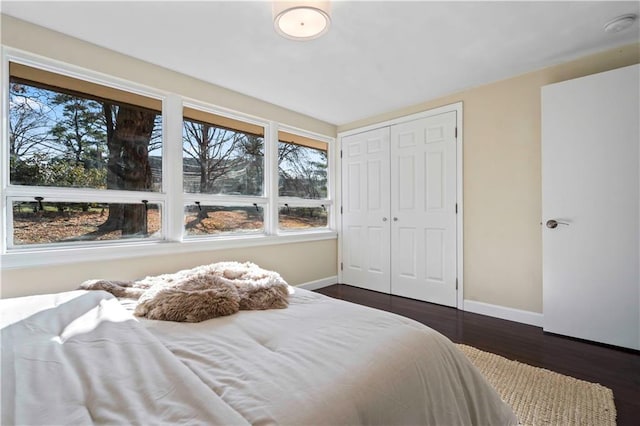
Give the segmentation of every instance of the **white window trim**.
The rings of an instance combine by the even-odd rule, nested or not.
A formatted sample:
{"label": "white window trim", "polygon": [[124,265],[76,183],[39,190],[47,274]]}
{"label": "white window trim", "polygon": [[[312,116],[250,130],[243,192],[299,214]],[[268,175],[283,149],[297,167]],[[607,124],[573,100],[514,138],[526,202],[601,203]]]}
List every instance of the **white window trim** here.
{"label": "white window trim", "polygon": [[[264,215],[267,210],[268,202],[267,198],[262,198],[259,200],[250,199],[247,201],[238,201],[238,199],[230,199],[223,196],[217,196],[218,200],[213,200],[209,198],[204,199],[204,202],[199,199],[192,201],[186,201],[184,207],[186,210],[187,205],[194,205],[196,201],[200,201],[200,206],[241,207],[252,208],[259,207],[263,209],[263,228],[258,230],[241,230],[237,231],[223,232],[216,234],[201,234],[187,235],[185,229],[184,237],[185,241],[197,239],[201,240],[210,239],[220,239],[240,237],[250,235],[266,235],[264,228]],[[183,219],[184,217],[184,209],[183,211]]]}
{"label": "white window trim", "polygon": [[[81,240],[70,242],[36,243],[25,245],[15,244],[15,241],[8,241],[7,244],[12,253],[20,254],[37,252],[42,251],[55,251],[66,248],[73,249],[85,249],[88,247],[98,247],[120,245],[124,243],[157,242],[162,240],[162,234],[158,235],[152,234],[146,237],[135,236],[128,238],[124,238],[112,240],[103,240],[99,241],[91,240]],[[20,200],[20,196],[16,198],[10,198],[8,205],[15,201],[34,201],[31,199]],[[150,204],[156,204],[160,206],[160,211],[164,212],[164,205],[161,203],[156,203],[150,202]],[[12,223],[9,221],[7,230],[12,233]],[[69,200],[56,199],[51,202],[66,202]]]}
{"label": "white window trim", "polygon": [[[192,204],[198,201],[203,205],[215,205],[228,206],[257,204],[263,206],[263,230],[254,232],[241,232],[243,231],[198,236],[194,235],[189,236],[184,233],[184,240],[192,240],[196,239],[203,240],[208,238],[215,239],[233,238],[251,235],[272,235],[271,230],[267,225],[270,221],[270,211],[268,207],[270,199],[270,190],[269,186],[270,174],[267,165],[269,161],[267,156],[271,155],[269,136],[272,123],[255,117],[208,104],[192,99],[183,98],[183,107],[209,113],[262,127],[264,131],[263,139],[264,143],[263,188],[262,195],[255,196],[199,193],[192,193],[184,192],[182,185],[183,176],[181,171],[180,181],[184,204]],[[182,163],[182,144],[180,144],[180,163]],[[179,138],[182,142],[182,132]]]}
{"label": "white window trim", "polygon": [[333,217],[333,213],[332,202],[328,200],[302,199],[294,197],[280,197],[277,207],[278,207],[278,212],[284,206],[291,208],[304,208],[308,207],[312,208],[325,207],[328,217],[327,226],[314,228],[298,229],[293,228],[291,229],[287,229],[279,228],[279,222],[278,225],[278,235],[283,235],[324,232],[331,229],[331,221]]}
{"label": "white window trim", "polygon": [[15,269],[38,266],[43,266],[94,261],[102,261],[129,258],[216,251],[250,247],[266,246],[336,239],[338,234],[332,230],[327,230],[323,232],[314,232],[285,235],[238,235],[234,237],[199,239],[190,239],[182,242],[168,241],[161,241],[134,243],[117,243],[88,247],[58,248],[54,250],[33,250],[27,253],[11,251],[11,253],[2,255],[2,269]]}
{"label": "white window trim", "polygon": [[[9,150],[6,142],[9,138],[8,116],[9,110],[9,63],[13,62],[62,75],[143,96],[161,101],[163,126],[167,124],[167,118],[164,113],[167,102],[167,92],[153,89],[102,74],[38,56],[3,47],[2,56],[4,73],[2,83],[3,106],[2,117],[2,155],[1,160],[3,165],[9,164]],[[3,202],[11,198],[18,198],[42,196],[45,201],[114,202],[139,202],[144,199],[152,203],[161,205],[163,209],[167,204],[167,191],[166,172],[168,160],[165,150],[168,139],[163,127],[162,146],[162,156],[163,170],[161,191],[133,191],[96,189],[92,188],[58,187],[15,185],[11,184],[8,167],[3,167],[2,184],[2,198]],[[24,255],[43,250],[56,251],[68,244],[56,243],[42,245],[36,244],[24,246],[16,246],[9,242],[12,230],[12,214],[11,203],[7,202],[2,213],[2,229],[6,231],[2,236],[1,246],[3,265],[5,255],[15,251]],[[161,233],[154,240],[167,238],[168,218],[164,213],[161,220]],[[92,243],[97,246],[104,245],[113,245],[113,241],[101,241]],[[78,243],[76,247],[86,250],[86,243]],[[122,242],[129,240],[118,240]]]}
{"label": "white window trim", "polygon": [[[0,194],[3,206],[0,210],[0,263],[3,269],[8,269],[136,257],[273,245],[337,239],[334,194],[336,158],[335,138],[252,116],[151,87],[12,48],[2,46],[2,71],[0,113],[1,126],[0,161],[8,165],[8,145],[9,79],[9,61],[14,62],[141,95],[161,100],[163,123],[163,171],[161,192],[142,192],[77,188],[57,188],[11,185],[8,167],[2,167]],[[7,231],[12,232],[8,224],[10,206],[4,202],[10,198],[25,198],[45,195],[45,200],[62,199],[73,201],[139,201],[143,199],[162,205],[162,240],[118,240],[89,244],[76,244],[72,246],[48,245],[33,245],[7,250]],[[190,107],[262,126],[265,130],[265,159],[264,194],[260,197],[184,194],[182,180],[182,115],[184,106]],[[301,206],[325,205],[329,212],[329,222],[327,228],[299,231],[279,231],[278,226],[278,208],[281,203],[278,194],[278,179],[277,146],[279,129],[328,143],[327,199],[319,200],[292,199],[290,205]],[[203,238],[184,235],[184,205],[197,200],[205,203],[235,204],[256,203],[264,207],[264,233],[212,235]]]}
{"label": "white window trim", "polygon": [[278,205],[277,201],[278,191],[278,150],[277,146],[278,138],[278,123],[274,122],[270,122],[269,131],[265,136],[265,172],[267,172],[265,178],[265,192],[271,196],[272,201],[268,206],[265,212],[265,232],[269,235],[278,235]]}
{"label": "white window trim", "polygon": [[199,201],[204,205],[235,205],[240,204],[240,205],[257,203],[258,204],[267,204],[270,198],[266,197],[259,197],[231,195],[209,194],[197,194],[185,193],[183,198],[184,200],[184,204],[193,204],[197,201]]}
{"label": "white window trim", "polygon": [[173,242],[182,242],[184,225],[183,219],[184,209],[184,202],[182,177],[183,173],[182,164],[182,133],[183,123],[182,119],[183,107],[182,97],[171,93],[163,105],[163,116],[164,136],[167,141],[180,141],[180,143],[166,143],[163,147],[164,160],[163,165],[163,180],[164,188],[168,195],[167,200],[164,226],[166,239]]}
{"label": "white window trim", "polygon": [[[278,235],[288,235],[294,233],[318,233],[327,230],[336,230],[336,212],[334,198],[334,185],[336,166],[335,154],[336,152],[335,139],[330,137],[290,126],[284,125],[278,125],[272,137],[274,142],[275,156],[274,160],[275,164],[274,181],[274,191],[276,202],[274,202],[274,221],[273,225]],[[327,159],[328,163],[327,172],[327,197],[322,199],[307,199],[299,197],[280,197],[278,185],[278,168],[277,145],[279,141],[278,134],[279,130],[285,132],[327,143]],[[292,207],[317,207],[324,206],[327,210],[328,218],[327,227],[313,229],[302,231],[279,229],[278,217],[279,207],[285,203]]]}
{"label": "white window trim", "polygon": [[278,201],[279,205],[288,204],[292,207],[294,206],[299,207],[318,207],[322,206],[329,207],[334,203],[328,199],[310,199],[295,197],[284,196],[282,197],[278,197]]}
{"label": "white window trim", "polygon": [[[45,203],[101,203],[142,204],[142,199],[153,205],[159,205],[161,214],[161,220],[164,220],[165,212],[165,203],[164,198],[158,197],[139,197],[127,198],[111,196],[112,197],[103,197],[92,194],[85,196],[72,193],[61,195],[53,195],[45,197],[41,201]],[[152,234],[147,237],[135,237],[112,240],[88,241],[79,241],[71,243],[59,242],[40,244],[16,245],[12,237],[6,239],[7,248],[7,252],[14,251],[30,252],[28,251],[47,249],[54,250],[60,247],[68,247],[94,245],[98,246],[112,244],[115,242],[136,241],[156,241],[164,239],[162,231],[158,235]],[[7,202],[6,214],[7,216],[7,237],[13,236],[13,202],[35,202],[35,199],[27,194],[20,195],[8,195],[4,198]]]}

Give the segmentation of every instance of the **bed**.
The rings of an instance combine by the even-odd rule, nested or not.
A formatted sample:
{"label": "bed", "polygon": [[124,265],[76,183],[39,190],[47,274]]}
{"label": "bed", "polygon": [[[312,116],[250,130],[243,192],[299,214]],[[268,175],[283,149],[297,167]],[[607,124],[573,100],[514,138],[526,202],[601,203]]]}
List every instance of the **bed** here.
{"label": "bed", "polygon": [[2,425],[83,424],[241,424],[410,425],[517,424],[516,416],[459,350],[448,339],[433,330],[407,318],[331,298],[296,287],[286,309],[241,312],[196,323],[186,323],[141,319],[132,315],[132,304],[103,291],[78,291],[0,300],[2,344]]}

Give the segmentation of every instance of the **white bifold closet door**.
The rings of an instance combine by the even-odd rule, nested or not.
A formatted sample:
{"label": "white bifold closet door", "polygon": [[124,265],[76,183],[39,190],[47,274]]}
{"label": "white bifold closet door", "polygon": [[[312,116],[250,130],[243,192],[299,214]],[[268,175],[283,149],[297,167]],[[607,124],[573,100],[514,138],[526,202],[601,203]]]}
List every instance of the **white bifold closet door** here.
{"label": "white bifold closet door", "polygon": [[342,180],[343,184],[343,282],[368,289],[456,307],[457,294],[456,283],[456,186],[456,112],[450,112],[353,135],[343,138]]}
{"label": "white bifold closet door", "polygon": [[392,278],[391,289],[393,294],[450,306],[456,306],[456,141],[455,137],[456,113],[452,112],[397,125],[391,127],[391,217],[391,246],[393,250],[391,261]]}
{"label": "white bifold closet door", "polygon": [[343,241],[343,281],[348,284],[390,294],[390,238],[389,217],[390,207],[389,203],[390,191],[389,152],[389,128],[387,127],[343,138],[342,157],[343,207],[342,221]]}

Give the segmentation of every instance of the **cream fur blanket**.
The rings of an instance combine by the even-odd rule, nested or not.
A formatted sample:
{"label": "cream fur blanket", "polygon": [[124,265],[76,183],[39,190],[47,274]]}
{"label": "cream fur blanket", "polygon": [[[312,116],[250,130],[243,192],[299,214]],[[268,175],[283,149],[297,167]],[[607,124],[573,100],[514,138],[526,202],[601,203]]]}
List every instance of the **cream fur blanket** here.
{"label": "cream fur blanket", "polygon": [[88,290],[105,290],[120,298],[138,299],[134,314],[151,319],[185,322],[198,322],[215,317],[229,315],[242,310],[278,309],[287,307],[290,288],[278,273],[263,269],[250,262],[219,262],[173,273],[147,277],[137,281],[92,280],[83,282],[78,288]]}

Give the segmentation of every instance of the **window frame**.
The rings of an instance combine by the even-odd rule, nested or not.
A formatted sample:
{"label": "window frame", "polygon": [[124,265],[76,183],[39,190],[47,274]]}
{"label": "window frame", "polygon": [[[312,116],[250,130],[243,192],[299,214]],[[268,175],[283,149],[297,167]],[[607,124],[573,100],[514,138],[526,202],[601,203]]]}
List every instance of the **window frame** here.
{"label": "window frame", "polygon": [[[268,225],[271,220],[268,206],[270,202],[269,191],[270,174],[268,168],[268,157],[270,154],[269,139],[268,137],[272,123],[268,121],[231,111],[195,100],[183,98],[182,104],[183,108],[191,108],[200,112],[212,114],[253,125],[258,126],[263,128],[264,159],[263,170],[262,195],[251,196],[247,195],[214,194],[185,192],[183,186],[184,171],[182,170],[180,182],[183,200],[183,205],[193,204],[197,201],[204,205],[210,205],[257,204],[263,206],[264,219],[264,224],[263,231],[251,235],[269,235],[270,228]],[[248,235],[239,231],[238,233],[228,233],[224,235],[211,235],[207,238],[222,239],[226,237]],[[204,236],[187,235],[184,231],[182,238],[185,240],[198,239],[203,240]],[[181,153],[181,166],[182,164],[182,132],[180,145]],[[182,114],[180,119],[184,120]]]}
{"label": "window frame", "polygon": [[[274,227],[279,235],[307,233],[319,233],[336,229],[334,194],[334,187],[336,155],[335,139],[285,125],[279,125],[275,134],[275,163],[276,171],[274,177],[275,181],[275,220]],[[277,145],[280,141],[279,136],[280,131],[322,142],[327,144],[327,194],[326,198],[318,199],[308,199],[300,197],[282,196],[279,195],[279,177],[277,151]],[[279,225],[279,208],[287,203],[289,207],[324,207],[327,212],[327,226],[321,228],[303,229],[299,230],[293,229],[281,229]]]}
{"label": "window frame", "polygon": [[[212,207],[216,206],[223,207],[242,207],[253,208],[256,206],[262,208],[263,216],[263,226],[262,230],[251,231],[223,232],[216,234],[201,234],[187,235],[186,230],[184,227],[184,214],[183,217],[183,227],[185,240],[209,240],[216,239],[220,240],[230,238],[234,238],[246,236],[261,236],[265,235],[266,222],[265,217],[268,210],[268,204],[266,200],[262,203],[248,201],[230,200],[226,199],[222,201],[207,200],[206,202],[200,202],[200,205],[204,207],[207,206]],[[194,202],[185,202],[184,209],[188,206],[193,206]]]}
{"label": "window frame", "polygon": [[[13,202],[35,202],[34,198],[27,196],[7,196],[5,198],[7,207],[6,211],[7,215],[7,238],[6,242],[8,251],[17,252],[24,251],[28,252],[34,250],[55,250],[59,248],[84,248],[92,246],[103,246],[121,244],[131,242],[137,243],[162,241],[164,234],[162,227],[157,236],[151,235],[147,237],[137,237],[123,238],[108,240],[84,240],[69,242],[37,243],[21,245],[15,243],[13,232]],[[119,204],[142,203],[140,198],[125,201],[121,198],[113,199],[113,197],[96,197],[92,195],[82,197],[75,194],[65,194],[65,195],[46,197],[41,201],[44,203],[99,203],[110,202]],[[161,218],[161,227],[165,214],[165,205],[163,201],[154,201],[146,199],[149,204],[160,206]]]}
{"label": "window frame", "polygon": [[[196,99],[45,57],[0,45],[2,65],[0,116],[0,159],[3,165],[0,178],[0,261],[3,269],[138,257],[248,247],[253,247],[311,241],[335,240],[337,236],[333,185],[340,180],[336,175],[336,139],[215,105]],[[9,62],[13,62],[135,94],[160,100],[162,105],[162,187],[160,192],[94,189],[88,188],[11,185],[10,180],[9,159]],[[192,108],[264,127],[264,176],[262,196],[252,196],[185,193],[183,189],[182,154],[183,107]],[[8,201],[18,198],[23,199],[42,195],[46,201],[98,202],[139,202],[144,199],[153,204],[160,204],[162,211],[161,238],[137,238],[86,242],[15,245],[9,248],[8,237],[13,240],[12,217],[12,205]],[[303,205],[298,205],[298,199],[284,201],[293,206],[300,207],[325,205],[328,212],[327,228],[299,230],[278,230],[278,210],[283,198],[278,196],[278,130],[326,142],[328,146],[327,200],[303,200]],[[184,227],[184,208],[197,200],[206,205],[242,205],[256,203],[264,209],[264,231],[259,233],[226,233],[222,235],[187,236]]]}
{"label": "window frame", "polygon": [[[13,252],[25,254],[30,252],[53,251],[63,249],[84,248],[88,246],[111,246],[118,242],[122,243],[167,240],[168,217],[165,213],[167,203],[167,165],[168,161],[166,149],[168,139],[165,130],[167,123],[165,108],[167,93],[84,69],[52,60],[17,51],[3,47],[2,62],[3,75],[2,84],[2,143],[0,160],[4,166],[9,164],[9,143],[10,83],[9,63],[14,63],[76,79],[160,101],[162,108],[162,146],[161,150],[162,166],[162,184],[159,192],[87,188],[25,185],[15,185],[10,182],[10,167],[3,167],[1,192],[3,208],[1,214],[0,249],[3,256]],[[144,199],[153,204],[162,205],[161,230],[159,236],[152,239],[138,238],[115,240],[95,241],[90,244],[83,242],[64,244],[57,243],[47,244],[30,244],[15,246],[13,239],[13,213],[10,199],[21,199],[42,196],[44,200],[88,202],[137,203]]]}

